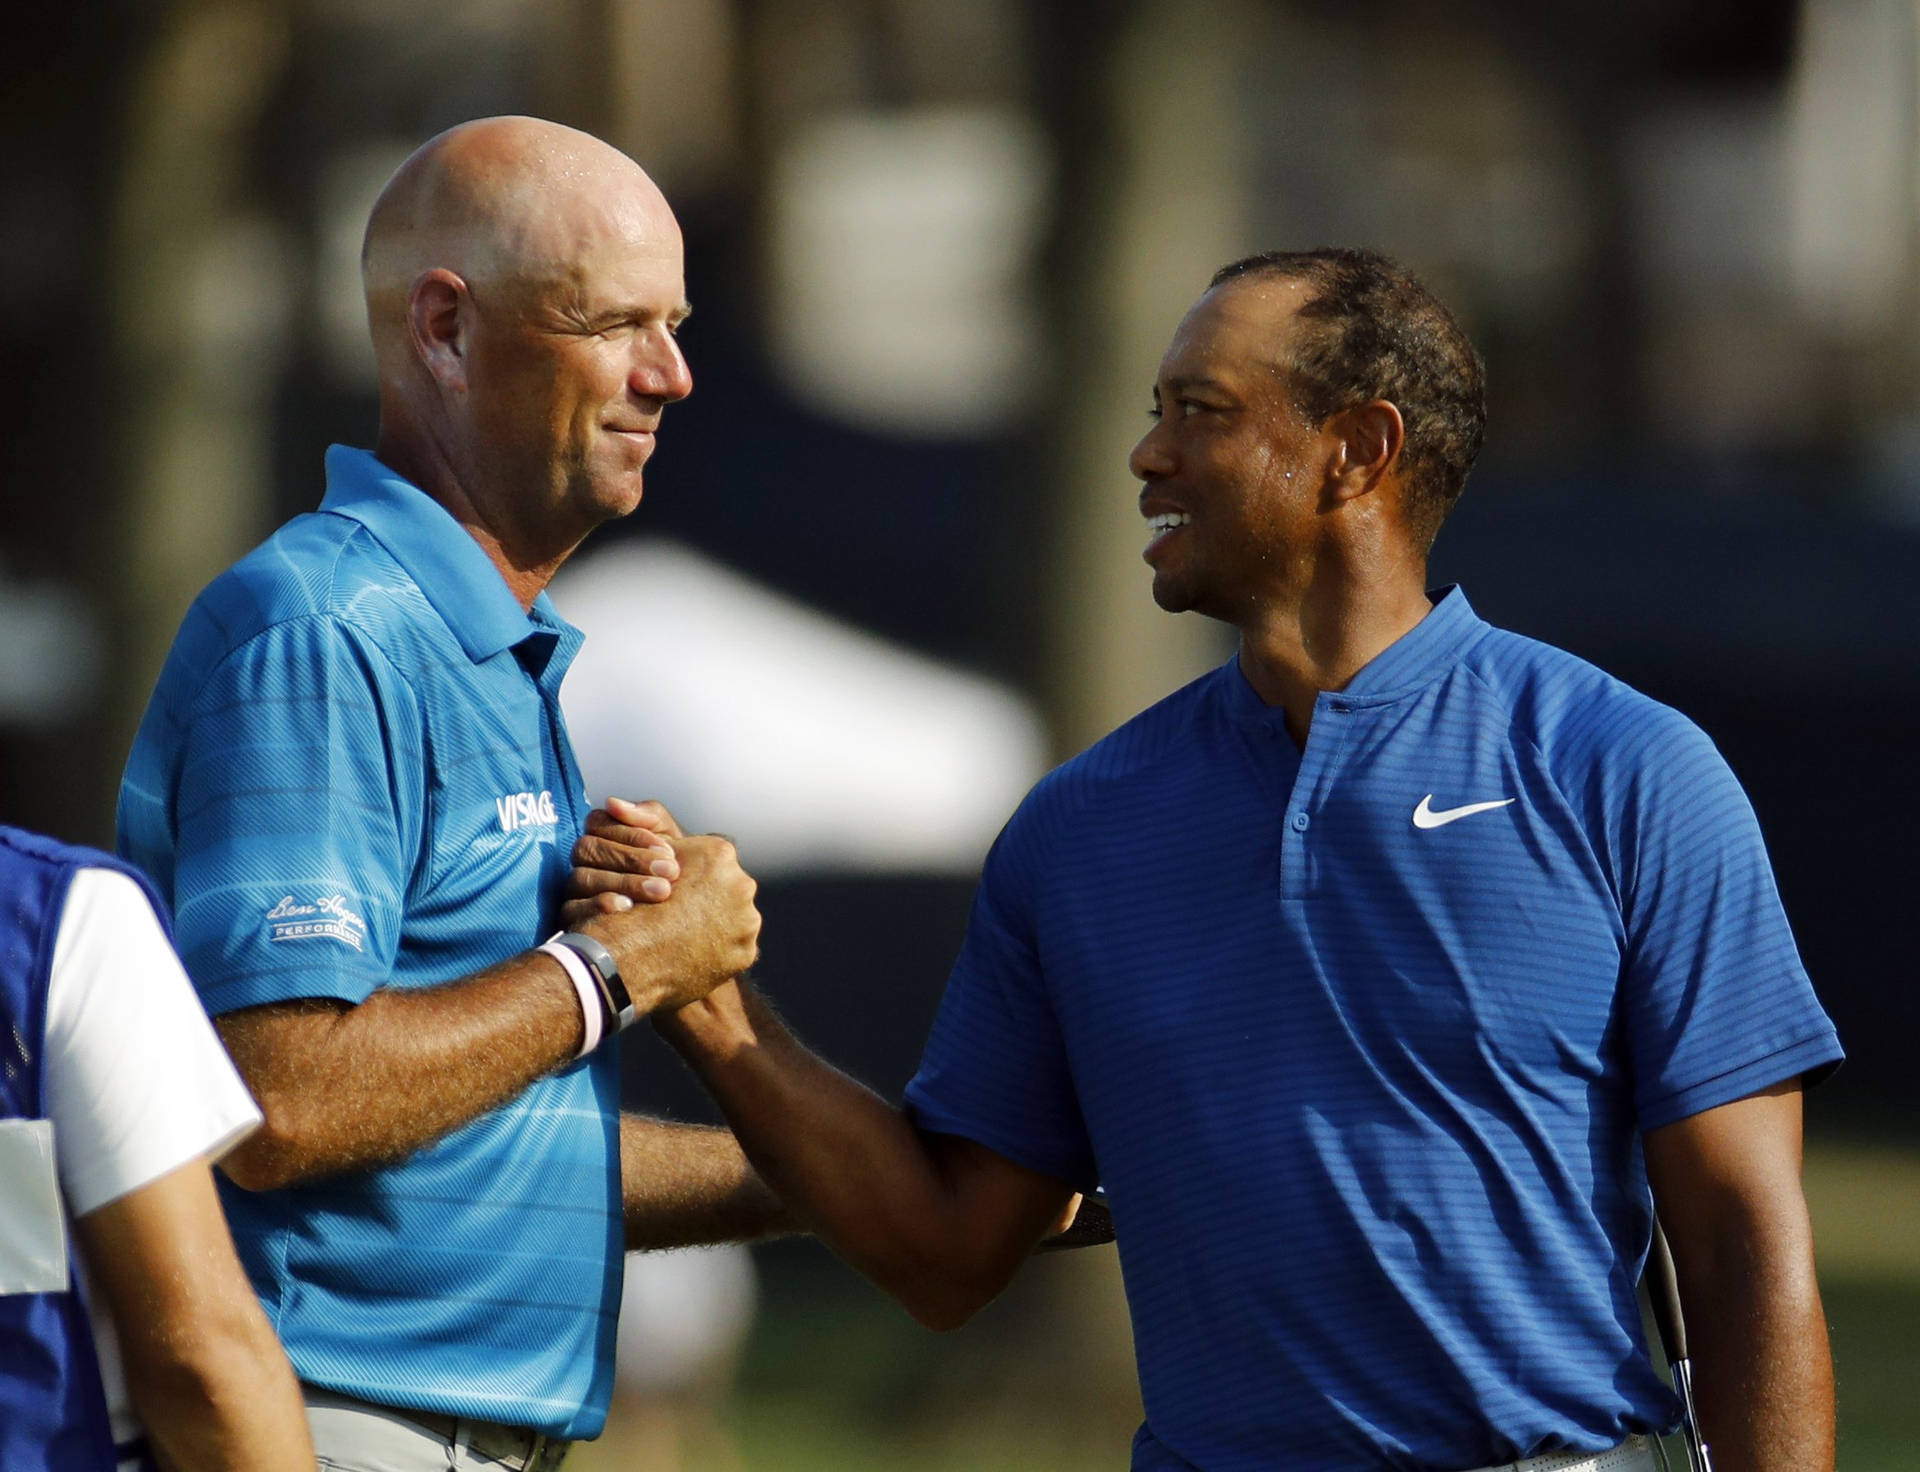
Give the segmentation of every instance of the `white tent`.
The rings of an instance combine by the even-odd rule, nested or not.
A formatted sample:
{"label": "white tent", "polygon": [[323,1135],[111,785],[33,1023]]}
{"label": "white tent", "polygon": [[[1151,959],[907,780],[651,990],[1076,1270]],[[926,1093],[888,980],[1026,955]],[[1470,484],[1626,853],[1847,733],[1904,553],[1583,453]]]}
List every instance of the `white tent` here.
{"label": "white tent", "polygon": [[581,557],[556,579],[551,593],[562,614],[583,629],[588,639],[564,686],[564,709],[590,794],[662,799],[689,828],[729,833],[754,874],[838,872],[972,873],[1001,825],[1045,766],[1046,737],[1032,706],[1003,686],[901,649],[778,595],[680,546],[658,540],[618,542]]}

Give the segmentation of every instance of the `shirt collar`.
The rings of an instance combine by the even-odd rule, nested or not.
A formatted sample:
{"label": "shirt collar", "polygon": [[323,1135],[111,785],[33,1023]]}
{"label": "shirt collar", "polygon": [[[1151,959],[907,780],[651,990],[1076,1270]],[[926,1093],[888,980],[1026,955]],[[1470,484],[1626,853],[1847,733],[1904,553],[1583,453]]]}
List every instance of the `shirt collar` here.
{"label": "shirt collar", "polygon": [[[1455,584],[1428,594],[1433,606],[1418,624],[1377,655],[1355,675],[1343,691],[1323,693],[1319,701],[1344,703],[1350,706],[1387,704],[1419,690],[1445,674],[1488,628],[1471,607],[1463,590]],[[1235,718],[1269,722],[1283,719],[1283,708],[1267,706],[1239,669],[1238,651],[1221,670],[1229,709]]]}
{"label": "shirt collar", "polygon": [[1386,703],[1427,685],[1444,675],[1489,627],[1476,615],[1459,585],[1452,585],[1429,594],[1433,606],[1421,621],[1362,668],[1343,690],[1333,696],[1356,703]]}
{"label": "shirt collar", "polygon": [[360,522],[401,565],[476,663],[535,636],[545,636],[548,651],[556,646],[569,656],[579,642],[579,632],[560,618],[543,590],[530,613],[523,611],[497,568],[470,534],[439,503],[365,451],[335,444],[326,453],[327,488],[320,510]]}

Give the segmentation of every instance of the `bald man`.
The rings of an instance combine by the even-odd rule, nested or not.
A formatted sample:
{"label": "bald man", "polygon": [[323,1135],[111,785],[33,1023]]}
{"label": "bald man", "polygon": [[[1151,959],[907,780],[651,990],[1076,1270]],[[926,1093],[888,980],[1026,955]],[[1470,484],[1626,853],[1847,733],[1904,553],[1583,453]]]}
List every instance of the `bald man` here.
{"label": "bald man", "polygon": [[512,1468],[556,1465],[568,1439],[598,1434],[607,1404],[623,1248],[749,1238],[772,1229],[779,1210],[726,1133],[620,1116],[616,1032],[635,1017],[686,1004],[753,962],[759,928],[752,883],[723,839],[682,836],[661,813],[621,809],[657,829],[644,893],[568,903],[569,855],[588,809],[561,715],[558,689],[582,636],[557,616],[543,589],[594,527],[635,509],[664,410],[693,387],[674,333],[686,316],[680,232],[665,199],[633,161],[590,136],[532,118],[496,118],[460,126],[422,146],[375,203],[362,257],[382,405],[376,450],[330,449],[325,498],[209,586],[187,614],[136,740],[120,794],[119,845],[171,903],[187,969],[265,1115],[265,1127],[224,1161],[223,1195],[242,1257],[305,1385],[319,1454],[336,1468],[447,1468],[461,1446]]}

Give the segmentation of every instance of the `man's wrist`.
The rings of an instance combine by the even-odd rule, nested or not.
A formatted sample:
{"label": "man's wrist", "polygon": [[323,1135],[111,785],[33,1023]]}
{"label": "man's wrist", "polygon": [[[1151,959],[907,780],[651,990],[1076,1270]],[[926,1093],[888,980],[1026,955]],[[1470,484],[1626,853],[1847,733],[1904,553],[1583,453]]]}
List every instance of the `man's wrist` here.
{"label": "man's wrist", "polygon": [[576,1059],[585,1057],[595,1050],[607,1032],[612,1029],[612,1013],[609,999],[583,960],[576,952],[553,939],[536,948],[538,952],[547,955],[559,964],[575,988],[581,1011],[583,1032],[581,1045],[575,1055]]}
{"label": "man's wrist", "polygon": [[737,979],[722,983],[705,997],[675,1009],[654,1014],[652,1020],[663,1038],[684,1054],[707,1062],[721,1063],[757,1045],[760,1040],[746,1004],[744,983]]}
{"label": "man's wrist", "polygon": [[555,935],[549,943],[563,947],[579,958],[592,973],[606,999],[611,1028],[617,1031],[631,1025],[637,1016],[637,1011],[616,959],[608,948],[595,937],[579,931],[566,931]]}

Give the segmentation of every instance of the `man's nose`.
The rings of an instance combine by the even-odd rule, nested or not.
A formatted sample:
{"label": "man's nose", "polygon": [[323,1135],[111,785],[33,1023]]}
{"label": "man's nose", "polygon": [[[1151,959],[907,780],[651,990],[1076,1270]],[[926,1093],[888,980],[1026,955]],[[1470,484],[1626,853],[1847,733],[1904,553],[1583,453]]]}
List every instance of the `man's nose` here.
{"label": "man's nose", "polygon": [[669,402],[682,400],[692,392],[693,384],[690,370],[676,337],[663,329],[643,334],[629,378],[630,387],[638,396]]}
{"label": "man's nose", "polygon": [[1172,473],[1173,466],[1170,452],[1163,434],[1164,421],[1156,420],[1134,446],[1128,458],[1129,470],[1136,479],[1149,482]]}

